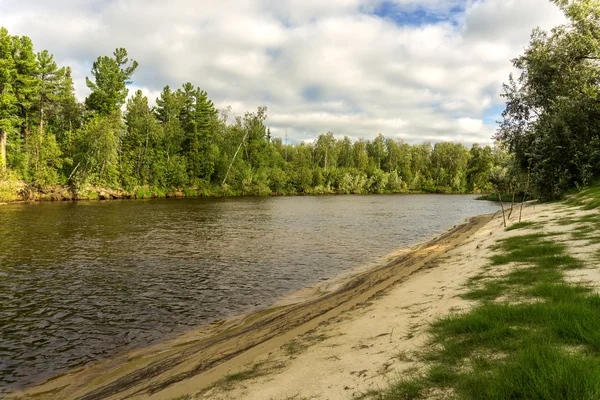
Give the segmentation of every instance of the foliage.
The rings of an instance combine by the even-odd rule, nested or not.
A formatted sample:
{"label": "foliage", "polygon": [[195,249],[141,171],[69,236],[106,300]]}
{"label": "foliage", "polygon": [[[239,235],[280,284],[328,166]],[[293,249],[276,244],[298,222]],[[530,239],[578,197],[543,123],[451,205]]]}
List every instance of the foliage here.
{"label": "foliage", "polygon": [[132,61],[130,65],[126,66],[129,62],[127,51],[123,48],[117,48],[113,54],[113,58],[106,56],[98,58],[93,64],[91,73],[95,80],[93,81],[86,77],[86,83],[91,92],[85,103],[88,109],[103,115],[109,115],[119,111],[121,106],[123,105],[128,94],[127,84],[131,83],[131,78],[138,65],[137,61]]}
{"label": "foliage", "polygon": [[512,61],[514,66],[522,72],[516,79],[511,75],[508,83],[503,86],[506,105],[501,126],[496,137],[508,145],[521,172],[530,171],[532,187],[542,198],[553,199],[560,197],[569,187],[589,185],[600,173],[600,2],[596,0],[553,0],[565,13],[569,22],[548,32],[537,29],[533,31],[530,43],[524,54]]}
{"label": "foliage", "polygon": [[470,150],[461,144],[445,143],[413,145],[379,135],[372,141],[337,138],[330,132],[320,135],[314,142],[294,144],[272,137],[268,124],[267,108],[263,107],[230,120],[229,109],[217,110],[205,91],[188,82],[176,89],[165,86],[153,108],[150,101],[140,90],[129,97],[128,87],[138,66],[137,62],[129,59],[126,49],[116,49],[112,55],[97,58],[86,81],[91,92],[83,104],[76,100],[70,67],[59,67],[47,50],[35,54],[30,38],[12,36],[3,28],[0,32],[0,133],[8,138],[6,164],[18,178],[39,189],[49,185],[68,185],[81,193],[86,193],[89,187],[123,189],[135,197],[152,197],[172,191],[192,195],[224,195],[315,194],[341,193],[348,194],[419,192],[461,193],[490,191],[489,176],[495,161],[493,148],[475,145]]}

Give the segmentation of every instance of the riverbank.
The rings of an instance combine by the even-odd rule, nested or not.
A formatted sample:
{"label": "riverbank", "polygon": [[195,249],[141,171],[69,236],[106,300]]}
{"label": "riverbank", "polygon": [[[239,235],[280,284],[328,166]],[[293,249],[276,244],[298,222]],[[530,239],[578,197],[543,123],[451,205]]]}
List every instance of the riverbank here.
{"label": "riverbank", "polygon": [[215,382],[228,374],[230,363],[244,364],[253,352],[267,348],[278,349],[288,340],[313,329],[321,323],[336,317],[371,298],[375,294],[403,279],[469,235],[485,221],[478,217],[470,223],[461,226],[439,239],[417,247],[404,253],[382,266],[343,280],[328,288],[334,292],[320,290],[309,300],[299,304],[280,305],[263,312],[239,318],[182,336],[174,341],[124,355],[97,365],[55,379],[27,393],[40,393],[49,398],[119,398],[128,393],[138,392],[147,394],[177,386],[172,384],[179,382],[184,383],[209,380]]}
{"label": "riverbank", "polygon": [[[482,194],[478,193],[430,192],[405,190],[389,191],[362,191],[341,192],[334,190],[330,187],[320,186],[309,188],[302,192],[288,191],[272,191],[265,188],[261,190],[235,190],[227,185],[221,186],[177,188],[166,188],[146,186],[142,186],[131,189],[99,187],[89,186],[82,189],[59,185],[44,187],[36,187],[30,186],[21,181],[14,179],[10,180],[0,180],[0,204],[27,202],[44,202],[94,200],[122,200],[207,197],[211,198],[257,196],[288,196],[363,194]],[[481,200],[487,200],[486,196],[482,196]]]}

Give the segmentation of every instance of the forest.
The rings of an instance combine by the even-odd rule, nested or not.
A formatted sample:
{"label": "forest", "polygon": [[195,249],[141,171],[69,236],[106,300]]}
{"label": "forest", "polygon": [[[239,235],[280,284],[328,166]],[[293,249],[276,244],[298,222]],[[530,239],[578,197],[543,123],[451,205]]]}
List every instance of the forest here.
{"label": "forest", "polygon": [[70,68],[57,65],[52,54],[46,50],[36,53],[30,37],[10,35],[5,28],[0,29],[0,201],[20,192],[25,197],[59,188],[80,197],[93,197],[98,188],[117,190],[129,197],[184,195],[220,196],[285,194],[344,194],[420,192],[435,193],[509,193],[547,199],[559,198],[572,188],[581,188],[593,183],[600,174],[600,13],[593,2],[556,0],[570,21],[550,31],[534,30],[530,43],[522,55],[511,61],[520,74],[510,77],[503,90],[506,107],[496,135],[494,147],[474,145],[469,149],[462,144],[449,142],[409,144],[398,138],[387,138],[380,134],[374,139],[353,141],[327,132],[308,143],[292,144],[282,138],[272,137],[268,124],[266,106],[239,117],[231,118],[231,108],[218,110],[203,89],[189,82],[176,89],[166,86],[153,102],[139,90],[130,96],[128,88],[138,67],[123,48],[116,49],[112,55],[96,58],[86,82],[91,94],[82,102],[77,100]]}
{"label": "forest", "polygon": [[163,196],[178,193],[184,195],[235,195],[434,192],[441,193],[489,192],[492,188],[489,177],[491,170],[503,156],[489,146],[474,145],[470,149],[461,144],[446,142],[413,145],[381,135],[372,140],[338,139],[330,132],[322,134],[312,143],[289,144],[285,139],[272,137],[267,122],[267,107],[261,107],[240,117],[230,118],[230,109],[217,110],[205,91],[188,82],[174,90],[167,85],[153,103],[140,90],[129,96],[129,88],[138,65],[123,48],[116,49],[112,55],[99,57],[94,63],[86,83],[91,92],[84,102],[79,102],[75,94],[71,68],[57,65],[52,54],[46,50],[36,53],[31,38],[10,35],[3,27],[0,31],[0,128],[1,170],[5,198],[8,191],[30,193],[43,192],[59,187],[81,196],[94,194],[97,188],[119,190],[135,197]]}

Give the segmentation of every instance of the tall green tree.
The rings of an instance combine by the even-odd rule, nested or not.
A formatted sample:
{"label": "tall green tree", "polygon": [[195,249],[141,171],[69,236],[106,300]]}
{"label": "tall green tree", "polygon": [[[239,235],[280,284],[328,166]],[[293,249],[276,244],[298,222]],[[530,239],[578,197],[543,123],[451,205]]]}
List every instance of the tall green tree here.
{"label": "tall green tree", "polygon": [[180,187],[187,185],[189,180],[187,169],[187,160],[183,154],[183,143],[185,139],[185,134],[180,119],[183,107],[183,98],[180,91],[173,92],[168,85],[166,86],[156,101],[157,105],[155,112],[162,129],[163,138],[161,148],[164,152],[165,158],[163,162],[164,166],[164,182],[165,186]]}
{"label": "tall green tree", "polygon": [[131,79],[138,66],[137,61],[128,59],[128,52],[123,48],[119,48],[114,51],[113,57],[104,56],[97,59],[93,64],[91,72],[94,81],[86,77],[86,83],[91,92],[85,101],[86,107],[90,110],[103,115],[109,115],[119,111],[124,104],[128,94],[127,85],[133,83]]}
{"label": "tall green tree", "polygon": [[60,93],[59,88],[61,81],[65,74],[65,68],[59,68],[52,55],[46,50],[37,54],[38,67],[39,91],[37,98],[39,117],[39,132],[43,132],[47,113],[55,111],[57,106]]}
{"label": "tall green tree", "polygon": [[34,116],[32,115],[39,92],[40,85],[39,70],[39,65],[34,51],[33,44],[30,38],[25,36],[21,37],[16,36],[12,38],[14,42],[13,55],[16,71],[14,86],[15,93],[20,111],[22,121],[21,130],[22,134],[26,137],[30,134]]}
{"label": "tall green tree", "polygon": [[470,192],[488,192],[492,190],[489,178],[489,174],[494,164],[492,149],[489,145],[483,147],[478,144],[474,144],[470,150],[470,157],[468,161],[467,172],[467,190]]}
{"label": "tall green tree", "polygon": [[76,133],[74,162],[76,163],[72,176],[74,181],[70,182],[78,187],[84,187],[88,185],[113,187],[118,185],[119,140],[122,135],[123,125],[119,113],[114,113],[107,116],[99,115],[93,116],[86,121],[85,126]]}
{"label": "tall green tree", "polygon": [[74,149],[74,133],[82,127],[83,119],[84,107],[76,98],[71,68],[66,67],[57,84],[55,99],[56,111],[49,115],[49,124],[51,125],[64,154],[69,159],[67,165],[72,166],[72,160]]}
{"label": "tall green tree", "polygon": [[17,100],[15,93],[15,81],[17,72],[13,57],[13,39],[5,28],[0,28],[0,171],[6,171],[7,165],[7,138],[8,134],[14,132],[15,128],[19,123]]}
{"label": "tall green tree", "polygon": [[164,151],[161,146],[162,132],[154,114],[149,106],[147,97],[143,95],[140,89],[128,100],[125,116],[126,131],[121,141],[121,149],[119,165],[121,179],[125,187],[130,187],[147,183],[159,184],[164,173]]}
{"label": "tall green tree", "polygon": [[214,137],[218,120],[218,112],[215,108],[213,102],[209,99],[207,93],[199,88],[195,88],[192,84],[188,82],[178,92],[182,102],[182,107],[179,117],[185,136],[183,147],[184,156],[188,159],[188,172],[189,176],[192,181],[201,181],[210,182],[212,176],[214,172],[214,166],[217,150],[214,145]]}
{"label": "tall green tree", "polygon": [[497,137],[509,146],[522,170],[531,169],[531,180],[539,195],[545,198],[557,198],[566,188],[577,185],[585,185],[600,174],[600,2],[596,0],[555,0],[569,19],[568,23],[547,32],[537,29],[533,32],[529,46],[522,55],[512,62],[522,73],[515,79],[511,76],[504,88],[506,107]]}

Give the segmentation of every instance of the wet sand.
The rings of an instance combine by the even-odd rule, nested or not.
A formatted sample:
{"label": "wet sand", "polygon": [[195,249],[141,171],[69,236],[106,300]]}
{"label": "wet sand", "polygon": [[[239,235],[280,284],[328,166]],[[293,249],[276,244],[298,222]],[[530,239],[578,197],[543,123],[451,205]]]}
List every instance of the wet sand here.
{"label": "wet sand", "polygon": [[[358,312],[404,282],[410,281],[409,277],[417,272],[434,268],[442,257],[451,250],[466,242],[491,221],[493,216],[475,217],[438,238],[418,246],[398,251],[389,262],[374,268],[341,276],[317,286],[303,290],[263,311],[236,317],[183,335],[171,341],[125,354],[106,361],[65,374],[20,393],[16,393],[11,397],[54,399],[110,399],[139,398],[172,399],[187,395],[215,397],[220,396],[213,386],[232,373],[243,370],[257,361],[281,351],[282,347],[294,340],[304,337],[318,328],[339,320],[354,312]],[[223,398],[247,398],[245,394],[224,393]],[[408,298],[413,295],[405,291],[400,295]]]}

